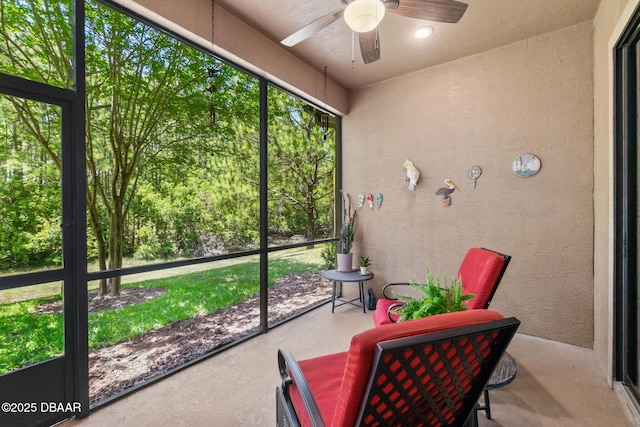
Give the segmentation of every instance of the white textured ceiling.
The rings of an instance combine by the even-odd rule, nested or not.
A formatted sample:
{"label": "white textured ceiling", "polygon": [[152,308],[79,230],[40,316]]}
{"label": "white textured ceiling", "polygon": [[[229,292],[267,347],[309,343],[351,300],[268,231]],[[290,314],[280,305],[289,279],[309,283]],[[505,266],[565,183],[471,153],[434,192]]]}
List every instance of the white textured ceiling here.
{"label": "white textured ceiling", "polygon": [[[363,64],[356,39],[355,54],[355,67],[352,67],[352,34],[343,20],[338,20],[308,39],[289,49],[292,53],[322,72],[326,66],[329,77],[349,90],[369,85],[421,69],[450,61],[593,19],[601,0],[466,0],[469,6],[465,14],[457,24],[449,24],[423,21],[387,13],[379,27],[381,47],[381,59],[368,65]],[[340,0],[216,0],[214,1],[274,41],[278,42],[308,23],[321,16],[345,6]],[[436,29],[430,37],[420,40],[412,38],[412,29],[425,23]]]}

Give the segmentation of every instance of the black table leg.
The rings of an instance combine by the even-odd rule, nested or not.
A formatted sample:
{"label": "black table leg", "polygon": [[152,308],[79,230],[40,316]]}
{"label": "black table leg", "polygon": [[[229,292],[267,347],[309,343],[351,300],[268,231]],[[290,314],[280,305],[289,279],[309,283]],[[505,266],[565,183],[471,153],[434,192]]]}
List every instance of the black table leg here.
{"label": "black table leg", "polygon": [[486,418],[490,420],[491,418],[490,402],[489,397],[489,391],[490,390],[486,389],[483,391],[485,403],[485,410]]}
{"label": "black table leg", "polygon": [[336,285],[337,287],[336,281],[333,281],[332,301],[332,313],[334,313],[335,306],[336,290]]}
{"label": "black table leg", "polygon": [[[370,272],[364,275],[359,272],[354,271],[342,272],[335,270],[328,270],[322,273],[323,277],[332,281],[332,313],[334,313],[336,307],[347,304],[355,305],[356,306],[361,305],[363,309],[363,313],[366,313],[366,298],[364,286],[364,282],[373,279],[374,275]],[[358,288],[358,298],[343,297],[342,292],[342,285],[345,281],[349,283],[354,283]]]}

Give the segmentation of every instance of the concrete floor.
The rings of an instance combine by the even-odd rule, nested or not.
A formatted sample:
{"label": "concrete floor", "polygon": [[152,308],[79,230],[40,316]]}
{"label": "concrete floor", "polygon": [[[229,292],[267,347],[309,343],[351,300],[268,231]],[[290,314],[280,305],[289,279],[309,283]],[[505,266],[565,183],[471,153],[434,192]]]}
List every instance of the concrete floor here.
{"label": "concrete floor", "polygon": [[[361,309],[349,306],[338,307],[332,316],[330,306],[323,306],[297,319],[198,364],[91,413],[88,418],[63,422],[61,427],[128,427],[165,426],[258,427],[275,425],[275,391],[279,378],[276,359],[277,348],[289,349],[298,360],[347,349],[352,335],[373,326],[371,313],[363,314]],[[513,383],[491,392],[492,421],[479,413],[480,427],[511,426],[517,427],[530,426],[622,427],[634,425],[627,419],[627,412],[614,393],[607,385],[604,374],[597,364],[591,350],[517,334],[508,350],[518,364],[517,376]]]}

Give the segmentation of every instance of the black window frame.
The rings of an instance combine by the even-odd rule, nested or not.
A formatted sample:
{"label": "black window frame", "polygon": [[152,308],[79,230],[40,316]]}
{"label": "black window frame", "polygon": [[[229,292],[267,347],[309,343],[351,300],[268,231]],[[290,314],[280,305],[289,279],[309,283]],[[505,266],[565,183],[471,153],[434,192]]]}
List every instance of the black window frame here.
{"label": "black window frame", "polygon": [[638,234],[638,185],[640,174],[638,167],[638,124],[640,76],[640,11],[637,9],[613,49],[614,71],[614,161],[613,167],[614,225],[614,328],[613,332],[614,354],[614,379],[624,385],[629,395],[640,405],[640,381],[638,369],[639,344],[638,339]]}

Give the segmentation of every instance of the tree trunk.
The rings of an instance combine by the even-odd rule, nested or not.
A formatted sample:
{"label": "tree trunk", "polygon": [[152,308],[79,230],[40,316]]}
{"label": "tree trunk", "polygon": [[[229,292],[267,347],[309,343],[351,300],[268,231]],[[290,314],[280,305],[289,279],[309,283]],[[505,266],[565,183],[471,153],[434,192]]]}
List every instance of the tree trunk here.
{"label": "tree trunk", "polygon": [[[122,244],[124,235],[123,218],[122,208],[120,203],[116,202],[110,218],[109,253],[109,269],[116,269],[122,267],[123,255]],[[109,292],[111,296],[119,296],[121,291],[121,276],[118,276],[109,278]]]}
{"label": "tree trunk", "polygon": [[315,226],[315,216],[313,212],[314,211],[308,211],[307,214],[307,241],[311,241],[315,240],[316,233]]}
{"label": "tree trunk", "polygon": [[[101,227],[98,224],[97,229],[93,224],[93,218],[92,220],[92,226],[96,235],[96,240],[98,255],[99,270],[103,271],[107,269],[106,251],[106,247],[104,239],[101,233],[102,233]],[[106,296],[109,292],[107,281],[106,278],[100,279],[99,286],[99,292],[101,296]]]}
{"label": "tree trunk", "polygon": [[[87,185],[87,208],[90,220],[90,225],[94,233],[98,254],[99,270],[103,271],[107,269],[106,252],[106,245],[97,209],[96,196],[97,198],[97,187],[96,183],[99,178],[94,170],[90,170],[92,175],[93,183]],[[109,291],[107,281],[106,279],[100,279],[99,286],[99,294],[103,296],[107,295]]]}

